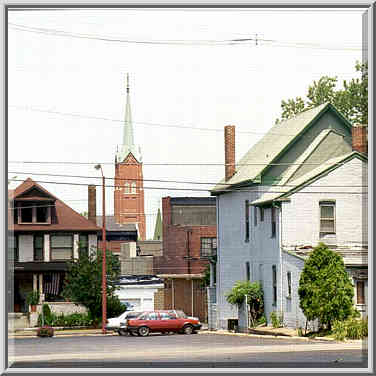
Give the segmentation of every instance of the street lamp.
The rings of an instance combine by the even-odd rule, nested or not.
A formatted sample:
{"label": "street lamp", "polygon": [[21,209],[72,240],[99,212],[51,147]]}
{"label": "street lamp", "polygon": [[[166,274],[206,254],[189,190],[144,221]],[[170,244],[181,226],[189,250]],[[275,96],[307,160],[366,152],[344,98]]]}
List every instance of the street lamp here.
{"label": "street lamp", "polygon": [[102,334],[106,334],[106,328],[105,330],[106,322],[106,309],[107,311],[106,302],[107,298],[106,287],[106,242],[105,211],[105,177],[103,174],[102,166],[99,164],[95,166],[96,171],[100,169],[102,176],[102,195],[103,193],[102,202],[103,205],[102,210]]}

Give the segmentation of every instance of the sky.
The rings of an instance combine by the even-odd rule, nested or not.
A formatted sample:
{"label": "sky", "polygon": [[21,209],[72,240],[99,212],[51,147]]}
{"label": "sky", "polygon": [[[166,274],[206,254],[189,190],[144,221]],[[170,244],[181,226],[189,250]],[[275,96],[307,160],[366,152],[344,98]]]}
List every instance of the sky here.
{"label": "sky", "polygon": [[[23,180],[30,177],[78,212],[87,211],[87,184],[101,184],[100,173],[94,169],[94,164],[101,163],[107,180],[106,195],[106,214],[113,214],[113,195],[114,159],[117,145],[121,144],[125,111],[126,73],[130,74],[130,91],[135,143],[140,145],[144,162],[145,211],[147,222],[147,238],[152,238],[161,196],[209,196],[209,190],[224,176],[224,125],[236,125],[236,160],[240,159],[272,126],[281,113],[281,101],[305,95],[310,84],[324,75],[337,76],[339,84],[357,76],[354,64],[362,59],[362,10],[281,10],[229,9],[225,10],[143,9],[63,9],[37,11],[9,11],[8,68],[8,178]],[[97,188],[97,213],[101,214],[101,188]],[[14,188],[21,182],[13,180],[8,188]]]}

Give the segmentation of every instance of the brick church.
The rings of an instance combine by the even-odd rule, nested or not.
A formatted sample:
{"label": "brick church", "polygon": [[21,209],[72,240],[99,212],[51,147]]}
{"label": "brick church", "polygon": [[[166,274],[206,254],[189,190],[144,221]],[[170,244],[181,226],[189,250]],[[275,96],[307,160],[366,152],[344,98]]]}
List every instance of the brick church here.
{"label": "brick church", "polygon": [[115,180],[114,203],[114,211],[115,221],[119,224],[135,224],[138,231],[138,236],[140,240],[145,240],[146,236],[146,227],[144,209],[144,198],[142,160],[141,150],[139,146],[135,145],[130,102],[129,77],[127,73],[126,103],[125,116],[122,145],[118,147],[115,158]]}

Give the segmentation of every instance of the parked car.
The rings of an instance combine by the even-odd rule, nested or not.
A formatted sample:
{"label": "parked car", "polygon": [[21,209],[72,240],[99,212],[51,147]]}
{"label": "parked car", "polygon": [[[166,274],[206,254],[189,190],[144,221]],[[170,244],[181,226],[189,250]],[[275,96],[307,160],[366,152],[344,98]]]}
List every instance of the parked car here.
{"label": "parked car", "polygon": [[120,331],[120,323],[124,321],[127,318],[134,318],[140,315],[143,312],[130,311],[126,311],[117,317],[107,319],[106,324],[106,330],[118,332],[120,336],[121,335],[128,334],[123,332],[125,331]]}
{"label": "parked car", "polygon": [[190,318],[181,311],[167,310],[160,310],[158,311],[150,311],[144,312],[136,318],[127,317],[125,321],[121,322],[120,329],[124,334],[126,331],[131,335],[148,336],[150,332],[157,332],[164,333],[175,332],[183,334],[189,334],[196,333],[202,326],[200,322],[197,318]]}

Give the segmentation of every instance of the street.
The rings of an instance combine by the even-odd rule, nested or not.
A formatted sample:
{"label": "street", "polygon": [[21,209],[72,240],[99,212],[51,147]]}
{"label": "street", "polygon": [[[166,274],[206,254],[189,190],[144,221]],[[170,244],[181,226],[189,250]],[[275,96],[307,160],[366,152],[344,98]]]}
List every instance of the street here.
{"label": "street", "polygon": [[305,341],[297,339],[265,338],[217,334],[202,333],[195,335],[171,335],[165,336],[156,334],[143,338],[139,337],[101,336],[34,338],[15,339],[9,343],[9,349],[11,368],[39,368],[54,367],[58,368],[71,367],[76,368],[87,367],[122,368],[145,367],[197,367],[224,368],[228,367],[255,368],[305,368],[326,367],[363,368],[367,367],[367,352],[360,343],[346,343],[311,341]]}

